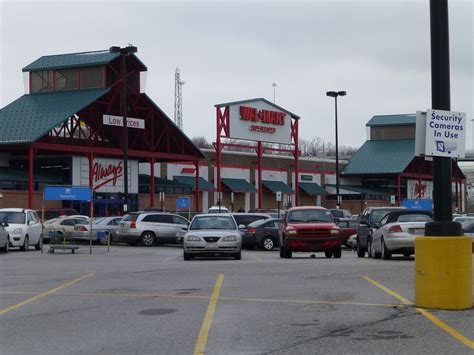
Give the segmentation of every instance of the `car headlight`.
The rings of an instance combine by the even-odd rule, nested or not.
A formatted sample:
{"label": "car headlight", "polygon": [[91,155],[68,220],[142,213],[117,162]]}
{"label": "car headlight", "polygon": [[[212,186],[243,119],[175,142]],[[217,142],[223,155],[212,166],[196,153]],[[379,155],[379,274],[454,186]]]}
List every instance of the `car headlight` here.
{"label": "car headlight", "polygon": [[297,230],[288,230],[287,233],[288,236],[297,235]]}
{"label": "car headlight", "polygon": [[222,237],[222,241],[229,242],[233,241],[237,241],[238,239],[236,235],[231,235],[227,236],[223,238]]}
{"label": "car headlight", "polygon": [[189,235],[185,237],[186,241],[201,241],[201,238],[196,236],[190,235]]}
{"label": "car headlight", "polygon": [[339,230],[337,229],[331,229],[330,232],[330,234],[334,235],[338,235],[339,234]]}
{"label": "car headlight", "polygon": [[22,230],[21,228],[18,228],[14,229],[11,233],[11,234],[16,235],[20,235],[22,234]]}

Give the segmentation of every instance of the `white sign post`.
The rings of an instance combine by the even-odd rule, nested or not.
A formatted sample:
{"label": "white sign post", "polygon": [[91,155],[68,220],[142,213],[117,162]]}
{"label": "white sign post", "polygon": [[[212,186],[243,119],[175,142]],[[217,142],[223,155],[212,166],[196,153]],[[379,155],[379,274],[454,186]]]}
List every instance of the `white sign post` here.
{"label": "white sign post", "polygon": [[[465,142],[466,120],[466,113],[450,111],[436,110],[427,110],[426,114],[419,112],[417,114],[416,155],[437,156],[442,157],[461,158],[465,157]],[[422,137],[425,137],[424,147],[422,144]],[[423,135],[423,127],[425,131]]]}

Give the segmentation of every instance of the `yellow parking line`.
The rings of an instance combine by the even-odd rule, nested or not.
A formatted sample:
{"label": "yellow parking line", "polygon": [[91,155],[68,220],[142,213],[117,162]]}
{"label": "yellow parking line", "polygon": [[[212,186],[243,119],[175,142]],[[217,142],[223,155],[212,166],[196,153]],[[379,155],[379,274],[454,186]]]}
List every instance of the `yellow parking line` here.
{"label": "yellow parking line", "polygon": [[67,287],[77,283],[87,278],[96,275],[92,272],[72,280],[64,283],[59,286],[47,291],[41,293],[26,300],[4,309],[0,310],[0,315],[3,315],[14,310],[38,300],[56,292]]}
{"label": "yellow parking line", "polygon": [[318,304],[341,305],[372,306],[389,307],[391,308],[396,307],[400,307],[404,305],[399,304],[387,304],[365,303],[350,302],[338,301],[321,301],[299,300],[275,299],[258,299],[246,298],[224,297],[220,297],[220,300],[246,301],[255,302],[265,302],[284,303],[307,304]]}
{"label": "yellow parking line", "polygon": [[[333,301],[296,300],[280,299],[263,299],[253,298],[231,297],[219,297],[219,300],[224,301],[258,302],[277,303],[304,304],[321,304],[338,305],[361,306],[387,307],[391,308],[396,307],[403,307],[403,304],[366,303],[355,302]],[[209,300],[209,296],[205,295],[180,295],[170,294],[148,293],[123,293],[119,292],[105,293],[101,292],[93,293],[83,293],[61,292],[56,292],[54,296],[111,296],[134,297],[140,298],[155,297],[166,298],[189,299],[198,299]],[[17,294],[21,295],[26,294],[35,295],[39,292],[32,292],[0,291],[0,294]]]}
{"label": "yellow parking line", "polygon": [[214,313],[216,308],[224,278],[224,274],[219,274],[210,299],[207,311],[202,324],[195,347],[194,351],[194,355],[203,354],[205,350],[209,333],[213,318]]}
{"label": "yellow parking line", "polygon": [[[449,334],[463,344],[472,349],[474,349],[474,341],[468,338],[452,327],[447,324],[437,317],[425,309],[421,308],[415,307],[415,309],[434,324]],[[395,292],[382,285],[376,281],[367,276],[364,276],[364,279],[371,283],[375,286],[381,289],[387,293],[400,300],[407,305],[413,305],[413,302],[412,302]]]}

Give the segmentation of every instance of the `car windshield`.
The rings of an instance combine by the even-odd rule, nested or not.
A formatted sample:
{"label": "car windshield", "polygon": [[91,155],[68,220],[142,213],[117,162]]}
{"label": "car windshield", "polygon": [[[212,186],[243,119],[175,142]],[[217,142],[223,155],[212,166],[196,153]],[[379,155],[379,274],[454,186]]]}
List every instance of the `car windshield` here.
{"label": "car windshield", "polygon": [[330,210],[330,211],[333,216],[334,217],[343,218],[344,216],[344,214],[342,210],[337,209],[334,209]]}
{"label": "car windshield", "polygon": [[98,218],[94,218],[92,223],[95,224],[99,224],[105,220],[105,217],[100,217]]}
{"label": "car windshield", "polygon": [[15,212],[4,211],[0,212],[0,222],[4,223],[19,224],[24,224],[25,222],[25,213],[21,212]]}
{"label": "car windshield", "polygon": [[371,214],[370,221],[371,223],[376,224],[380,223],[380,222],[384,216],[392,210],[388,209],[374,209]]}
{"label": "car windshield", "polygon": [[288,222],[296,223],[301,222],[301,223],[310,222],[333,222],[333,218],[329,210],[320,209],[322,210],[316,209],[303,209],[299,210],[295,210],[288,213]]}
{"label": "car windshield", "polygon": [[400,215],[398,218],[398,222],[427,222],[432,221],[432,219],[429,215],[423,214],[407,214],[405,215]]}
{"label": "car windshield", "polygon": [[191,222],[190,230],[209,229],[234,230],[238,229],[232,217],[226,216],[210,216],[206,217],[197,217]]}

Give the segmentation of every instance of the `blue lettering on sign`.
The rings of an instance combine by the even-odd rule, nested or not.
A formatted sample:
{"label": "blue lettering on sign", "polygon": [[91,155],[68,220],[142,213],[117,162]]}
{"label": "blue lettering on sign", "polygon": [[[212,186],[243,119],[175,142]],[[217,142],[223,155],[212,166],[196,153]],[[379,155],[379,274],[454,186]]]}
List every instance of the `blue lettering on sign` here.
{"label": "blue lettering on sign", "polygon": [[92,194],[90,187],[79,187],[57,186],[46,186],[44,190],[43,196],[44,200],[65,200],[86,201],[90,201]]}
{"label": "blue lettering on sign", "polygon": [[177,198],[177,208],[180,209],[189,209],[190,207],[190,199],[187,197]]}

